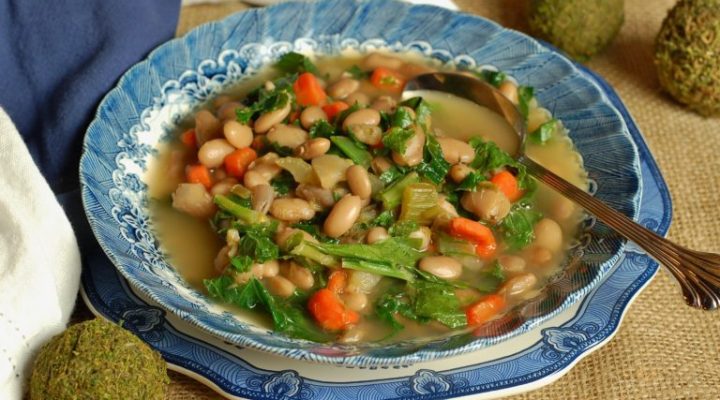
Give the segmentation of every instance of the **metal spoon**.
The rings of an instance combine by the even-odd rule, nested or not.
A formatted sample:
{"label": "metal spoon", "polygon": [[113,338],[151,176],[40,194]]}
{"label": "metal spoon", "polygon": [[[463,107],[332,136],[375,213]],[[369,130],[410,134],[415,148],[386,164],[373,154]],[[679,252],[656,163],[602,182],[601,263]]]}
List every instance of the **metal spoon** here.
{"label": "metal spoon", "polygon": [[478,79],[461,74],[447,73],[431,73],[418,76],[405,84],[404,93],[419,90],[429,90],[445,92],[473,101],[498,113],[506,119],[519,135],[519,147],[513,156],[527,168],[527,172],[584,208],[624,237],[634,242],[671,271],[681,286],[686,303],[691,306],[708,310],[720,308],[720,255],[691,250],[673,243],[649,230],[580,189],[527,157],[524,150],[527,135],[525,121],[516,106],[494,87]]}

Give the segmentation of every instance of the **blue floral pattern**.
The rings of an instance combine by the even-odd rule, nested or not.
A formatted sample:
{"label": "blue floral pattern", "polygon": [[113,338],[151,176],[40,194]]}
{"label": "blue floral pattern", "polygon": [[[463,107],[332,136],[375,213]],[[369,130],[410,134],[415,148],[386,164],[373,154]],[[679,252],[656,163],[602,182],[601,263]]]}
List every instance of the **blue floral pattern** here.
{"label": "blue floral pattern", "polygon": [[313,399],[313,393],[310,389],[303,387],[303,380],[296,371],[286,370],[267,376],[255,376],[247,380],[248,388],[257,390],[274,398],[286,399],[290,398],[295,399]]}
{"label": "blue floral pattern", "polygon": [[453,378],[431,370],[421,369],[412,376],[407,384],[399,386],[396,390],[396,393],[401,396],[422,395],[436,395],[449,392],[456,389],[462,388],[468,385],[468,380],[460,378]]}
{"label": "blue floral pattern", "polygon": [[598,325],[594,323],[587,323],[577,327],[550,328],[542,330],[543,341],[546,347],[543,352],[543,356],[550,359],[556,359],[567,353],[581,349],[599,329]]}

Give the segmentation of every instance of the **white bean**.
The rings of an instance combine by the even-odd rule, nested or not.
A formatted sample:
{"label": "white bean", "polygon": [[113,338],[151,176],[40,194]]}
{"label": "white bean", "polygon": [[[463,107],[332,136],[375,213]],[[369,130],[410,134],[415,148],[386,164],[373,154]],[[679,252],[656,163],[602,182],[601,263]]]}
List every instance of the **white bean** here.
{"label": "white bean", "polygon": [[461,201],[462,206],[468,211],[473,213],[483,220],[487,221],[494,224],[502,220],[509,212],[512,204],[502,192],[494,188],[482,188],[475,192],[468,192],[462,196]]}
{"label": "white bean", "polygon": [[275,193],[273,187],[268,184],[260,184],[252,187],[251,191],[252,193],[251,198],[251,202],[253,210],[257,211],[263,214],[267,213],[275,197]]}
{"label": "white bean", "polygon": [[290,297],[295,291],[295,285],[291,281],[284,277],[280,275],[275,275],[277,276],[267,277],[268,290],[273,294],[277,296],[284,297]]}
{"label": "white bean", "polygon": [[304,130],[298,127],[292,125],[276,124],[267,134],[268,141],[273,142],[282,147],[287,147],[291,149],[294,149],[304,143],[308,140],[308,133]]}
{"label": "white bean", "polygon": [[252,144],[253,138],[252,129],[248,126],[233,120],[225,122],[223,129],[224,135],[228,142],[238,149],[248,147]]}
{"label": "white bean", "polygon": [[367,170],[363,167],[359,165],[353,165],[346,170],[346,178],[351,191],[355,195],[363,199],[368,199],[372,193],[372,189]]}
{"label": "white bean", "polygon": [[222,165],[225,157],[236,150],[226,139],[213,139],[204,143],[200,148],[198,152],[198,158],[201,163],[209,168],[216,168]]}
{"label": "white bean", "polygon": [[367,231],[366,239],[366,243],[371,244],[376,243],[386,239],[390,236],[387,231],[384,227],[374,227]]}
{"label": "white bean", "polygon": [[273,111],[267,112],[259,116],[255,122],[254,127],[254,131],[257,133],[264,133],[266,132],[275,125],[280,123],[290,114],[291,106],[289,101],[285,106],[279,109]]}
{"label": "white bean", "polygon": [[310,129],[317,121],[322,120],[328,120],[327,114],[320,107],[316,106],[310,106],[303,110],[300,116],[301,125],[306,129]]}
{"label": "white bean", "polygon": [[419,269],[432,274],[443,279],[456,279],[462,274],[462,264],[453,258],[445,256],[428,256],[421,259],[419,263]]}
{"label": "white bean", "polygon": [[318,157],[326,153],[331,148],[331,143],[329,139],[321,137],[318,137],[307,141],[297,148],[296,153],[297,155],[306,160],[310,160],[316,157]]}
{"label": "white bean", "polygon": [[294,222],[302,220],[308,220],[313,218],[315,214],[315,211],[308,202],[302,199],[294,198],[282,198],[274,200],[270,208],[270,212],[272,216],[283,221]]}
{"label": "white bean", "polygon": [[288,266],[285,271],[284,275],[297,287],[303,290],[308,290],[312,288],[314,284],[314,277],[312,273],[309,269],[299,265],[291,260]]}
{"label": "white bean", "polygon": [[537,281],[537,277],[532,273],[524,273],[511,278],[502,285],[501,291],[510,296],[516,296],[531,289],[535,285]]}
{"label": "white bean", "polygon": [[350,78],[343,78],[328,87],[327,91],[328,95],[329,95],[335,99],[343,99],[358,89],[360,85],[360,81]]}
{"label": "white bean", "polygon": [[323,227],[325,234],[331,237],[336,238],[341,236],[349,230],[358,218],[362,207],[362,202],[359,196],[347,195],[336,203],[325,221]]}
{"label": "white bean", "polygon": [[537,222],[534,228],[535,239],[534,243],[538,246],[543,247],[554,253],[558,252],[561,249],[563,236],[562,230],[559,224],[550,218],[544,218]]}
{"label": "white bean", "polygon": [[347,130],[349,126],[354,125],[368,125],[375,126],[380,123],[380,114],[377,110],[370,108],[364,108],[356,111],[348,115],[343,122],[343,129]]}
{"label": "white bean", "polygon": [[231,178],[226,178],[222,180],[217,183],[211,188],[210,192],[213,196],[218,195],[227,195],[235,185],[239,184],[238,183],[237,179],[230,177]]}
{"label": "white bean", "polygon": [[215,206],[213,202],[213,198],[207,191],[203,185],[198,183],[181,183],[172,195],[172,204],[174,208],[193,216],[201,218],[209,218],[215,211]]}
{"label": "white bean", "polygon": [[222,124],[209,110],[200,110],[195,115],[195,129],[197,144],[198,146],[202,146],[206,141],[219,137],[221,133]]}

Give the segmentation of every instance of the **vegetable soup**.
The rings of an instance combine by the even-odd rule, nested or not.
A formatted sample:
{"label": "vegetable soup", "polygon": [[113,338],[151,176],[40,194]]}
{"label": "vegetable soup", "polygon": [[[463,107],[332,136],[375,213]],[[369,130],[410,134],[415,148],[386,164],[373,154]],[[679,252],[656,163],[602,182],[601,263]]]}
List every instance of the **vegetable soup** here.
{"label": "vegetable soup", "polygon": [[[557,271],[573,242],[581,212],[574,204],[532,179],[508,153],[517,145],[517,135],[500,116],[472,102],[441,92],[419,91],[401,99],[404,83],[411,77],[440,68],[419,58],[381,53],[312,59],[290,52],[270,68],[195,113],[193,122],[152,161],[148,177],[153,225],[170,262],[193,285],[207,292],[210,297],[259,323],[265,323],[290,336],[316,341],[362,342],[436,336],[488,322],[537,294]],[[529,134],[527,154],[580,187],[586,186],[586,172],[561,123],[537,103],[531,87],[517,86],[500,71],[465,72],[496,86],[526,114]]]}

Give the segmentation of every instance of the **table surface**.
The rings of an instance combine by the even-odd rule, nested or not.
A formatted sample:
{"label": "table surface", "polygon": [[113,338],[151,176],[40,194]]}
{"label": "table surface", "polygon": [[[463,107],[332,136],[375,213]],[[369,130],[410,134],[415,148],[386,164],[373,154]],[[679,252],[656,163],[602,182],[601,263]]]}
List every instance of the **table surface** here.
{"label": "table surface", "polygon": [[[720,118],[705,119],[681,107],[661,91],[653,64],[653,43],[662,21],[675,0],[627,0],[625,6],[625,23],[619,35],[605,52],[586,64],[606,79],[616,90],[637,122],[669,186],[674,206],[674,216],[668,237],[691,248],[720,253],[720,160],[715,154],[720,145]],[[568,374],[549,386],[511,399],[716,399],[720,397],[720,322],[720,314],[691,309],[685,305],[670,274],[662,269],[655,279],[638,297],[627,313],[616,337],[608,344],[579,362]],[[527,32],[526,13],[527,0],[453,0],[461,10],[492,19],[507,27]],[[248,7],[239,1],[183,7],[177,33],[181,36],[197,25],[221,18]],[[170,371],[172,381],[167,399],[216,399],[221,397],[202,384]]]}

